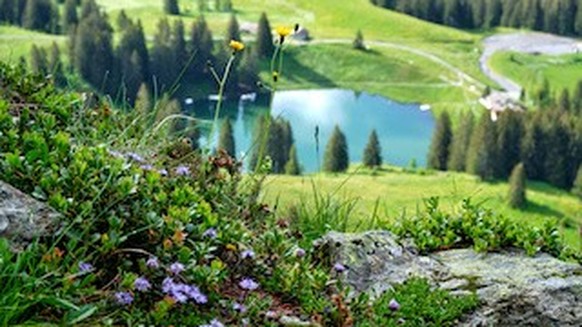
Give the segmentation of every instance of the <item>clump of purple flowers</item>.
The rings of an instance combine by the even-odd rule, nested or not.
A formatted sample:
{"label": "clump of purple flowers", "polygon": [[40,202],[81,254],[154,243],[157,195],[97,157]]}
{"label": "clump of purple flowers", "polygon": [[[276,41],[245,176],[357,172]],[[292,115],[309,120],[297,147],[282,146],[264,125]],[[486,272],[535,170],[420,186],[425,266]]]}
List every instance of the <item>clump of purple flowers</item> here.
{"label": "clump of purple flowers", "polygon": [[234,302],[232,306],[233,310],[240,313],[245,313],[247,310],[246,306],[237,302]]}
{"label": "clump of purple flowers", "polygon": [[170,267],[170,271],[174,274],[177,275],[181,273],[185,268],[183,264],[178,262],[174,262]]}
{"label": "clump of purple flowers", "polygon": [[156,269],[159,268],[159,262],[157,257],[150,257],[146,262],[146,266],[150,268]]}
{"label": "clump of purple flowers", "polygon": [[252,250],[245,250],[241,252],[241,258],[244,259],[251,259],[255,257],[255,252]]}
{"label": "clump of purple flowers", "polygon": [[201,235],[204,237],[208,237],[206,238],[215,239],[217,236],[217,232],[215,228],[209,228]]}
{"label": "clump of purple flowers", "polygon": [[139,291],[143,292],[149,290],[151,287],[151,283],[144,277],[138,277],[134,282],[134,288]]}
{"label": "clump of purple flowers", "polygon": [[216,319],[214,319],[208,324],[201,325],[198,327],[224,327],[224,326],[221,322]]}
{"label": "clump of purple flowers", "polygon": [[190,174],[190,171],[189,167],[183,165],[180,165],[175,169],[175,173],[179,176],[186,176]]}
{"label": "clump of purple flowers", "polygon": [[144,163],[145,161],[143,157],[136,153],[130,152],[126,154],[127,157],[132,160],[139,163]]}
{"label": "clump of purple flowers", "polygon": [[243,289],[251,291],[256,290],[259,286],[260,285],[253,280],[254,279],[248,278],[244,278],[239,282],[239,286]]}
{"label": "clump of purple flowers", "polygon": [[400,309],[400,305],[395,299],[391,299],[388,305],[389,309],[392,311],[398,311]]}
{"label": "clump of purple flowers", "polygon": [[117,303],[121,305],[128,305],[132,303],[134,299],[132,294],[128,292],[116,292],[114,296]]}
{"label": "clump of purple flowers", "polygon": [[346,271],[347,269],[344,265],[340,263],[336,263],[333,268],[337,273],[341,273]]}
{"label": "clump of purple flowers", "polygon": [[200,290],[197,286],[193,285],[189,285],[182,283],[176,283],[170,276],[164,279],[162,286],[162,291],[170,296],[178,302],[184,303],[191,299],[198,304],[205,304],[208,300],[206,296]]}
{"label": "clump of purple flowers", "polygon": [[145,171],[150,171],[154,169],[154,167],[152,165],[148,164],[143,164],[145,165],[141,165],[140,168]]}
{"label": "clump of purple flowers", "polygon": [[79,271],[82,273],[87,273],[92,271],[95,269],[93,265],[89,263],[85,262],[80,262],[78,265]]}

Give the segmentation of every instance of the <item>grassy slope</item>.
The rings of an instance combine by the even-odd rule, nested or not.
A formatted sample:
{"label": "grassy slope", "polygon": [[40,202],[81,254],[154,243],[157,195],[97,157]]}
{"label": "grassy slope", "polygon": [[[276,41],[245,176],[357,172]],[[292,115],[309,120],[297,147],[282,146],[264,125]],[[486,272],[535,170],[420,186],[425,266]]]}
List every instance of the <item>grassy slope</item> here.
{"label": "grassy slope", "polygon": [[[284,208],[300,200],[309,202],[313,197],[312,186],[316,186],[321,194],[332,194],[344,199],[359,199],[354,219],[361,220],[370,219],[377,201],[379,201],[380,218],[389,220],[398,218],[403,212],[413,213],[423,205],[423,199],[433,196],[440,196],[443,209],[453,210],[463,198],[470,196],[477,202],[484,202],[486,207],[491,208],[512,219],[540,224],[549,219],[567,220],[569,225],[582,224],[582,203],[571,195],[542,183],[531,182],[528,186],[528,207],[522,211],[508,207],[505,200],[509,185],[505,183],[483,183],[473,176],[457,173],[438,173],[426,175],[413,174],[396,171],[382,171],[376,177],[363,171],[352,175],[334,175],[320,174],[302,177],[282,176],[270,176],[265,184],[264,198],[269,204],[277,203]],[[574,246],[578,246],[577,226],[572,226],[563,230],[568,242]]]}
{"label": "grassy slope", "polygon": [[49,47],[54,42],[56,42],[62,46],[66,43],[66,36],[58,36],[28,31],[20,28],[5,26],[0,26],[0,61],[16,63],[22,55],[27,59],[29,58],[30,50],[33,44],[36,44],[43,47]]}
{"label": "grassy slope", "polygon": [[495,54],[490,61],[490,66],[497,72],[507,76],[530,91],[535,89],[547,78],[556,92],[561,92],[562,89],[567,88],[572,92],[579,80],[582,80],[582,55],[578,54],[558,56],[537,55],[504,52]]}

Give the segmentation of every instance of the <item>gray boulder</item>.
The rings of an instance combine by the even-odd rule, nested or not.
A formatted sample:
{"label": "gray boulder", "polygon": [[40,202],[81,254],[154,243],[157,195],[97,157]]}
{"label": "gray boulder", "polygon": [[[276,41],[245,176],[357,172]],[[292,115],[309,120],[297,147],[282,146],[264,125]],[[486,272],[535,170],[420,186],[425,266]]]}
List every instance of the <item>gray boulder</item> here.
{"label": "gray boulder", "polygon": [[7,238],[12,248],[17,250],[23,247],[36,237],[45,235],[51,231],[56,225],[59,215],[56,211],[47,205],[41,202],[36,200],[4,182],[0,181],[0,238]]}
{"label": "gray boulder", "polygon": [[330,233],[315,243],[322,255],[331,263],[341,263],[349,269],[340,276],[357,292],[367,292],[375,297],[395,284],[401,283],[412,276],[426,278],[434,285],[450,291],[454,294],[476,293],[481,301],[480,309],[463,319],[461,325],[466,326],[582,326],[582,266],[574,263],[564,262],[544,253],[531,258],[519,250],[510,250],[500,253],[477,253],[471,249],[458,249],[438,252],[428,256],[418,255],[412,243],[402,244],[397,242],[395,237],[386,231],[375,231],[357,234]]}

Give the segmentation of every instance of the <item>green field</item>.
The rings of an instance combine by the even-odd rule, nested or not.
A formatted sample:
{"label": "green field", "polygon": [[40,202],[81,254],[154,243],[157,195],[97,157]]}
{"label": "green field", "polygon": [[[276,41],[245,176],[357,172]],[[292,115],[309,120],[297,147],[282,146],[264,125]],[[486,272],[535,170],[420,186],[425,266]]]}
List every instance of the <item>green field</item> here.
{"label": "green field", "polygon": [[49,47],[54,42],[56,42],[62,46],[66,43],[67,36],[58,36],[35,32],[30,31],[19,28],[6,26],[0,26],[0,61],[12,63],[18,62],[19,58],[22,56],[28,59],[30,54],[30,49],[34,43],[42,47]]}
{"label": "green field", "polygon": [[563,88],[568,88],[572,94],[576,85],[582,78],[582,54],[577,54],[557,56],[524,54],[508,52],[494,54],[489,64],[495,71],[508,77],[522,86],[527,90],[534,90],[542,84],[544,79],[548,79],[557,97]]}
{"label": "green field", "polygon": [[380,220],[392,221],[404,214],[414,214],[418,208],[422,208],[424,199],[435,196],[440,197],[442,208],[451,211],[458,207],[462,199],[470,196],[475,203],[481,203],[499,213],[516,220],[537,224],[541,224],[549,219],[555,219],[561,221],[566,239],[571,245],[581,246],[577,229],[582,223],[582,202],[569,193],[551,187],[546,184],[533,182],[528,184],[528,207],[523,210],[512,209],[505,202],[508,186],[506,182],[492,183],[484,183],[470,175],[450,172],[442,173],[429,173],[425,175],[413,173],[404,173],[398,168],[390,168],[375,175],[365,170],[348,174],[333,175],[323,174],[309,175],[301,177],[285,176],[269,176],[265,184],[263,196],[266,203],[275,204],[284,209],[301,201],[312,202],[314,185],[320,194],[331,194],[338,199],[357,199],[358,203],[353,217],[354,224],[362,220],[369,221],[378,202]]}

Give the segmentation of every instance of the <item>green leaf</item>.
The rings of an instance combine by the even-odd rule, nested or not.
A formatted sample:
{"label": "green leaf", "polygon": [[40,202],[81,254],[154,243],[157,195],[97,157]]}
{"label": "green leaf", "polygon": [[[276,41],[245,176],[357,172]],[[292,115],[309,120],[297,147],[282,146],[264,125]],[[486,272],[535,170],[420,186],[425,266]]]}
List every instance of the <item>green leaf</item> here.
{"label": "green leaf", "polygon": [[91,316],[98,310],[98,306],[85,305],[78,310],[74,312],[73,311],[67,319],[66,325],[74,325],[81,322],[81,321],[85,320]]}

